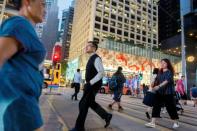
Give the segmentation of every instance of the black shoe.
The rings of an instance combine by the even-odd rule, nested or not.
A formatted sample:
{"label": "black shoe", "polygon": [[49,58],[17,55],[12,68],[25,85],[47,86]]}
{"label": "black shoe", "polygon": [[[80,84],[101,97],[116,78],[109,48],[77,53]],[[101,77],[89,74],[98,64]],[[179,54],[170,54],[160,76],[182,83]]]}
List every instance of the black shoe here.
{"label": "black shoe", "polygon": [[150,113],[146,112],[146,117],[149,119],[151,119],[149,114]]}
{"label": "black shoe", "polygon": [[108,114],[108,115],[105,120],[106,124],[104,127],[107,128],[110,124],[112,118],[112,114]]}
{"label": "black shoe", "polygon": [[109,103],[108,108],[111,110],[113,110],[111,103],[110,105]]}
{"label": "black shoe", "polygon": [[119,111],[123,111],[124,110],[122,106],[120,106],[118,110]]}

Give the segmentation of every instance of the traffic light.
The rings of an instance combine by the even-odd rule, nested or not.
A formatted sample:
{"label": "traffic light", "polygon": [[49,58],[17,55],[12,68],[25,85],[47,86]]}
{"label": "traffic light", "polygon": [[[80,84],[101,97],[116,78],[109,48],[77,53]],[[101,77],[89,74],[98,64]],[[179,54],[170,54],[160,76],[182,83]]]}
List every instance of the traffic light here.
{"label": "traffic light", "polygon": [[60,55],[57,53],[56,52],[53,56],[52,60],[55,64],[56,63],[60,61]]}

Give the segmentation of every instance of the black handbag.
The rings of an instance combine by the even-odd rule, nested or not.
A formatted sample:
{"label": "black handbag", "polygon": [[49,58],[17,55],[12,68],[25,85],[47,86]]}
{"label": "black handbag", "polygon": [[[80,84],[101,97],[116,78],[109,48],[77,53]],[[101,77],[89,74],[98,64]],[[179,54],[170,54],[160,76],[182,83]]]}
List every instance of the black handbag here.
{"label": "black handbag", "polygon": [[155,95],[155,93],[150,91],[147,91],[146,95],[143,100],[143,104],[144,104],[151,107],[154,105]]}
{"label": "black handbag", "polygon": [[75,83],[73,81],[71,84],[71,88],[74,88],[75,87]]}

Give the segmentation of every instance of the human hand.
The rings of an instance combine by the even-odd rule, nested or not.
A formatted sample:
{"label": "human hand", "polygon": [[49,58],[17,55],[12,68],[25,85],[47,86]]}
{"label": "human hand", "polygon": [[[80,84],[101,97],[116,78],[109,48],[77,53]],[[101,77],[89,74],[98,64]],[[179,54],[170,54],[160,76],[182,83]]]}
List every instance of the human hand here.
{"label": "human hand", "polygon": [[84,90],[86,90],[86,91],[90,89],[91,89],[91,84],[89,82],[84,85]]}
{"label": "human hand", "polygon": [[153,91],[157,91],[160,87],[159,86],[155,86],[153,89]]}

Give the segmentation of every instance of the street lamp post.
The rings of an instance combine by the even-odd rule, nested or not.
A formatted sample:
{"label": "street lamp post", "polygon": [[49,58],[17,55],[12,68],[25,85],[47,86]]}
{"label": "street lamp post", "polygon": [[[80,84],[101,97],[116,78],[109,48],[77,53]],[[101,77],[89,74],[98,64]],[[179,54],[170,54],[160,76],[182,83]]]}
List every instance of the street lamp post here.
{"label": "street lamp post", "polygon": [[[181,7],[181,44],[182,58],[182,75],[186,76],[185,77],[185,81],[184,79],[186,92],[188,94],[187,80],[186,65],[186,55],[185,48],[186,48],[185,44],[185,40],[184,27],[184,20],[183,7]],[[181,0],[180,1],[181,3]]]}

